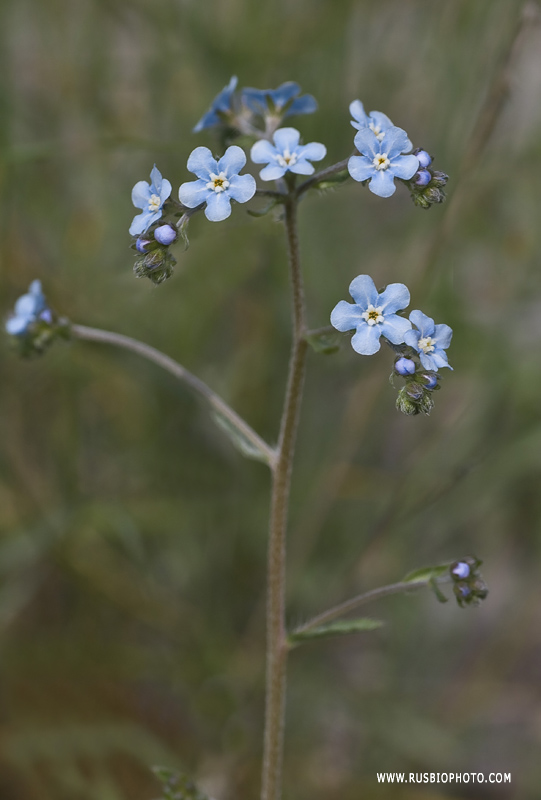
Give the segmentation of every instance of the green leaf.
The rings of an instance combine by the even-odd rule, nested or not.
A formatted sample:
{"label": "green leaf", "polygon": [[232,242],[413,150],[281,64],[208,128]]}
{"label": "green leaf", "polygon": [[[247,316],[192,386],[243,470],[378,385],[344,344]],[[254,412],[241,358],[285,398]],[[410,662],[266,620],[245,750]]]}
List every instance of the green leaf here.
{"label": "green leaf", "polygon": [[267,206],[260,210],[256,210],[248,209],[247,213],[252,216],[258,218],[262,217],[268,214],[278,204],[279,200],[275,198],[272,198]]}
{"label": "green leaf", "polygon": [[436,581],[433,577],[429,582],[429,586],[434,593],[436,597],[440,603],[444,603],[448,602],[448,600],[437,585]]}
{"label": "green leaf", "polygon": [[323,179],[315,184],[313,188],[320,190],[324,190],[335,187],[343,183],[348,180],[350,176],[347,169],[333,175]]}
{"label": "green leaf", "polygon": [[448,563],[438,565],[420,568],[407,574],[403,580],[403,582],[424,582],[428,583],[448,573],[449,573],[450,564]]}
{"label": "green leaf", "polygon": [[164,795],[163,800],[211,800],[206,794],[202,793],[194,783],[186,776],[174,770],[163,767],[152,767],[154,773],[163,786]]}
{"label": "green leaf", "polygon": [[269,458],[268,454],[264,449],[260,448],[232,423],[231,421],[218,411],[214,410],[210,414],[217,425],[227,436],[238,451],[247,458],[260,461],[269,464]]}
{"label": "green leaf", "polygon": [[289,634],[288,638],[289,644],[296,645],[311,640],[328,638],[336,636],[355,634],[364,631],[374,630],[380,628],[384,623],[378,620],[367,618],[359,618],[359,619],[340,621],[335,622],[305,631],[294,631]]}
{"label": "green leaf", "polygon": [[340,339],[338,333],[333,331],[323,330],[325,331],[309,333],[306,336],[306,340],[315,352],[323,354],[331,354],[337,352],[340,347]]}

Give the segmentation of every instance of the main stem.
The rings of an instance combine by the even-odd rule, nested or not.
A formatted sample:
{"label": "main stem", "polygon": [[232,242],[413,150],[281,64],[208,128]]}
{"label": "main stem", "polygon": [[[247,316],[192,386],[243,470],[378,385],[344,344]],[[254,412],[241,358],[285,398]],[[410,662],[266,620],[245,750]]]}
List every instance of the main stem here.
{"label": "main stem", "polygon": [[261,800],[279,800],[281,794],[285,707],[287,654],[288,650],[285,621],[286,547],[286,535],[292,466],[304,380],[306,352],[304,295],[300,261],[297,226],[297,199],[292,189],[284,204],[290,273],[293,301],[293,339],[289,365],[288,382],[282,415],[277,457],[273,474],[268,560],[267,587],[267,669],[264,747]]}

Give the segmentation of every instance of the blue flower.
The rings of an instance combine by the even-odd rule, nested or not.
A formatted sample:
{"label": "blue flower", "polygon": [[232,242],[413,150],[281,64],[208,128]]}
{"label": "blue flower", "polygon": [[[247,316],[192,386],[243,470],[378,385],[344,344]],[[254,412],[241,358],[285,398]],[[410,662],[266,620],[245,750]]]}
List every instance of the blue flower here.
{"label": "blue flower", "polygon": [[331,313],[331,324],[338,330],[342,332],[355,329],[356,331],[351,341],[354,350],[363,355],[371,355],[380,350],[380,336],[384,336],[393,344],[402,344],[405,340],[405,336],[411,327],[411,323],[394,312],[406,308],[410,301],[410,293],[406,286],[400,283],[391,284],[379,295],[373,281],[368,275],[360,275],[351,282],[349,291],[356,304],[340,301]]}
{"label": "blue flower", "polygon": [[211,151],[205,147],[197,147],[190,155],[187,164],[188,169],[197,176],[199,180],[181,184],[179,191],[179,200],[189,208],[194,208],[206,202],[205,215],[211,221],[222,221],[231,215],[230,200],[235,200],[240,203],[248,202],[256,192],[256,182],[252,175],[238,175],[246,161],[246,155],[240,147],[234,145],[229,147],[223,157],[218,162],[212,155]]}
{"label": "blue flower", "polygon": [[[383,112],[373,111],[366,115],[362,101],[356,100],[350,104],[349,109],[351,114],[354,119],[351,121],[351,125],[358,130],[369,128],[380,142],[384,140],[387,130],[394,127],[393,123]],[[412,148],[412,142],[407,138],[403,152],[409,152]]]}
{"label": "blue flower", "polygon": [[163,179],[161,174],[154,164],[151,174],[151,184],[145,181],[140,181],[133,187],[132,194],[132,202],[135,207],[142,209],[142,213],[135,216],[129,229],[129,233],[134,236],[138,236],[145,232],[148,228],[162,216],[162,208],[164,203],[170,195],[172,190],[171,184],[167,179]]}
{"label": "blue flower", "polygon": [[8,334],[15,336],[22,336],[26,334],[31,325],[39,319],[43,319],[46,322],[51,322],[51,314],[47,306],[46,300],[41,287],[41,281],[35,280],[30,285],[28,293],[21,296],[16,302],[13,315],[5,322],[5,328]]}
{"label": "blue flower", "polygon": [[414,155],[401,155],[410,144],[406,132],[399,128],[393,127],[388,128],[383,139],[379,140],[372,130],[365,126],[357,133],[354,140],[356,148],[362,155],[350,157],[348,164],[349,173],[354,180],[361,181],[370,180],[369,189],[375,194],[381,197],[390,197],[396,190],[394,179],[399,178],[406,180],[410,179],[419,168],[419,160]]}
{"label": "blue flower", "polygon": [[453,330],[446,324],[435,325],[434,321],[419,310],[413,310],[408,318],[418,330],[412,329],[405,334],[405,343],[418,352],[422,366],[428,370],[436,371],[440,368],[447,367],[451,369],[445,351],[450,346]]}
{"label": "blue flower", "polygon": [[223,88],[221,92],[215,97],[209,109],[199,121],[193,129],[193,133],[197,133],[204,129],[216,126],[222,124],[222,118],[220,115],[232,111],[232,98],[238,82],[237,76],[233,76],[227,86]]}
{"label": "blue flower", "polygon": [[313,174],[315,170],[310,161],[317,161],[323,159],[326,154],[326,147],[322,144],[314,142],[306,145],[300,145],[300,132],[293,128],[280,128],[274,134],[273,138],[275,146],[265,139],[260,140],[254,144],[251,150],[251,160],[259,164],[266,163],[267,165],[260,173],[261,179],[266,181],[279,179],[288,171],[298,174],[307,175]]}
{"label": "blue flower", "polygon": [[275,112],[284,117],[300,114],[314,113],[317,109],[317,102],[312,95],[300,95],[301,87],[296,82],[285,82],[274,90],[260,90],[252,88],[243,88],[241,95],[242,101],[252,112],[263,116]]}

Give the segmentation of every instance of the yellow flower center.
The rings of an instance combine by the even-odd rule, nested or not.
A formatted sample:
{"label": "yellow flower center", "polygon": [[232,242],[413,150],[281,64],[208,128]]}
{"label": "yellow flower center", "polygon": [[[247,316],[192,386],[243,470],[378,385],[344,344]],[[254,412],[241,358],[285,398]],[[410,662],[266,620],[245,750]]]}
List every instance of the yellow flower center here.
{"label": "yellow flower center", "polygon": [[370,122],[369,127],[373,132],[378,140],[381,141],[384,137],[386,132],[382,132],[379,124],[377,124],[374,122]]}
{"label": "yellow flower center", "polygon": [[368,306],[366,311],[362,313],[362,317],[370,327],[383,322],[384,318],[382,314],[382,307],[375,307],[371,304]]}
{"label": "yellow flower center", "polygon": [[387,153],[383,153],[374,157],[373,162],[375,169],[379,171],[387,169],[390,165],[390,161]]}
{"label": "yellow flower center", "polygon": [[161,198],[156,194],[152,194],[149,200],[148,205],[149,210],[154,212],[159,210],[161,206]]}
{"label": "yellow flower center", "polygon": [[287,148],[281,155],[277,155],[276,159],[279,165],[284,168],[287,168],[293,165],[297,162],[298,158],[296,153],[290,153]]}
{"label": "yellow flower center", "polygon": [[419,339],[418,344],[419,350],[426,354],[432,353],[435,349],[436,340],[429,337],[424,337]]}
{"label": "yellow flower center", "polygon": [[229,182],[224,172],[220,172],[218,175],[214,173],[209,173],[210,181],[206,184],[206,188],[217,193],[225,191],[229,186]]}

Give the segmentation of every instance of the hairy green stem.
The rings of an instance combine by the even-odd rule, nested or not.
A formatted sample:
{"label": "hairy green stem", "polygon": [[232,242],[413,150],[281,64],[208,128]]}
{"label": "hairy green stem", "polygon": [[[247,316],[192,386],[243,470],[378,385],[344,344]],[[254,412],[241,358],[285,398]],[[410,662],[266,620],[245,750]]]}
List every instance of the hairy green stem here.
{"label": "hairy green stem", "polygon": [[194,391],[208,402],[217,413],[224,417],[239,434],[247,439],[264,457],[269,466],[273,469],[277,458],[277,454],[227,403],[200,379],[186,369],[182,365],[160,351],[142,342],[124,335],[108,331],[80,325],[72,325],[70,334],[79,339],[114,345],[134,352],[158,365],[186,384]]}
{"label": "hairy green stem", "polygon": [[299,252],[296,210],[297,201],[293,189],[285,202],[285,222],[293,300],[293,339],[289,367],[288,381],[282,416],[276,464],[273,473],[268,559],[267,592],[267,669],[265,723],[261,800],[279,800],[281,793],[285,713],[286,673],[288,650],[285,625],[286,535],[292,467],[304,379],[307,344],[305,338],[305,318],[304,295]]}

